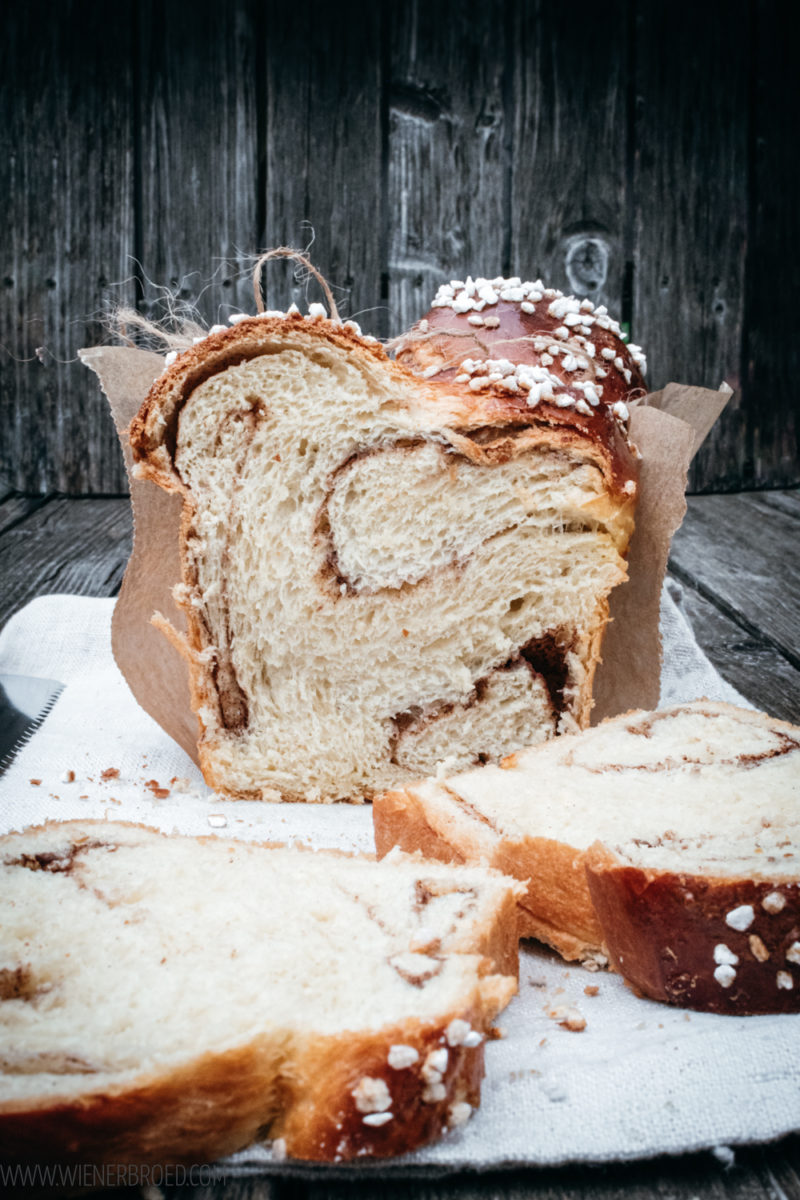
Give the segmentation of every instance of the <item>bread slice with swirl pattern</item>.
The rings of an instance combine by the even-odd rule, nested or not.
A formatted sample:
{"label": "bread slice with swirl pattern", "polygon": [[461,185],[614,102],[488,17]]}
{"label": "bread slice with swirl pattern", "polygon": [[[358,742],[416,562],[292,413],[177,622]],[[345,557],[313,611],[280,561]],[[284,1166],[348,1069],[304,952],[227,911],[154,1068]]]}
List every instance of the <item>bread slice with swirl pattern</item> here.
{"label": "bread slice with swirl pattern", "polygon": [[526,883],[526,893],[519,900],[522,934],[547,942],[565,957],[597,965],[607,958],[644,996],[709,1011],[741,1013],[800,1011],[800,728],[726,704],[699,701],[654,713],[635,712],[604,722],[594,729],[510,756],[502,764],[439,780],[431,780],[376,798],[373,811],[378,852],[398,846],[452,862],[489,863]]}
{"label": "bread slice with swirl pattern", "polygon": [[54,823],[0,838],[0,1161],[31,1163],[200,1163],[234,1152],[258,1139],[273,1139],[276,1154],[324,1162],[402,1153],[465,1121],[479,1101],[484,1042],[492,1020],[517,989],[516,883],[484,869],[455,869],[398,853],[390,861],[209,838],[171,837],[140,826],[102,821]]}
{"label": "bread slice with swirl pattern", "polygon": [[[627,441],[621,398],[641,382],[637,365],[614,330],[604,330],[629,378],[611,366],[605,393],[587,401],[585,371],[562,359],[543,369],[545,382],[493,372],[475,387],[445,371],[440,379],[412,360],[396,362],[352,324],[328,320],[315,308],[309,315],[266,313],[214,332],[171,362],[130,427],[138,473],[183,496],[182,585],[175,595],[189,626],[186,641],[202,768],[209,785],[236,797],[360,801],[380,790],[411,781],[444,758],[461,768],[587,724],[610,590],[626,577],[625,559],[636,499],[637,460]],[[547,331],[562,319],[548,312],[554,292],[543,294],[536,320]],[[497,298],[498,319],[518,320],[521,304]]]}

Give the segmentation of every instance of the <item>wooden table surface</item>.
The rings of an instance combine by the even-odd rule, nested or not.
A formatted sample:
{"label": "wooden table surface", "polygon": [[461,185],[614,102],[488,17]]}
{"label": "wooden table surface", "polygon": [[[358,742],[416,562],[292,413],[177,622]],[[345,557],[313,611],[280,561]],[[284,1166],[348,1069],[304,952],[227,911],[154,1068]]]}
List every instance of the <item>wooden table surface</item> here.
{"label": "wooden table surface", "polygon": [[[674,539],[669,573],[683,585],[683,603],[700,643],[724,677],[755,705],[777,717],[800,723],[800,490],[691,497],[686,521]],[[589,1165],[450,1176],[445,1178],[367,1179],[359,1182],[247,1179],[145,1190],[145,1200],[224,1200],[417,1200],[531,1200],[573,1200],[587,1195],[600,1200],[653,1197],[671,1200],[800,1200],[800,1133],[769,1146],[736,1148],[732,1166],[725,1151],[601,1167]],[[0,626],[30,599],[50,592],[111,597],[119,588],[131,545],[131,520],[126,498],[77,499],[21,497],[13,493],[0,497]],[[132,1192],[102,1192],[107,1200]],[[796,1122],[800,1128],[800,1096]]]}

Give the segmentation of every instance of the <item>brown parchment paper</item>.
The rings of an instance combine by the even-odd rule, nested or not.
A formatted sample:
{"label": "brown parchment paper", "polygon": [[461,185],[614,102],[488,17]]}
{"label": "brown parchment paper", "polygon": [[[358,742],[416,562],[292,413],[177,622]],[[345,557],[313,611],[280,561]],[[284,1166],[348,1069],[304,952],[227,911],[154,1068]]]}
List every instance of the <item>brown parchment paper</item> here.
{"label": "brown parchment paper", "polygon": [[149,481],[137,480],[132,473],[132,456],[127,429],[153,383],[164,370],[164,359],[156,353],[124,347],[96,347],[79,351],[80,359],[95,373],[108,400],[123,452],[130,487],[134,532],[133,548],[112,619],[112,650],[117,663],[139,705],[197,762],[198,722],[190,707],[188,665],[176,649],[149,621],[155,611],[162,611],[180,632],[185,634],[185,619],[172,600],[172,587],[181,580],[178,538],[183,498],[166,492]]}
{"label": "brown parchment paper", "polygon": [[672,383],[631,406],[630,438],[642,454],[640,484],[634,531],[628,554],[628,581],[614,590],[610,598],[610,621],[603,641],[602,662],[595,677],[592,725],[632,708],[652,709],[657,706],[660,692],[661,647],[659,616],[661,591],[672,537],[686,513],[685,491],[689,464],[733,393],[726,383],[717,391]]}
{"label": "brown parchment paper", "polygon": [[[631,439],[642,454],[640,491],[635,530],[629,552],[629,580],[611,593],[611,620],[603,645],[603,659],[595,677],[593,723],[632,708],[654,709],[659,700],[661,657],[658,609],[671,538],[687,510],[684,496],[689,463],[732,394],[726,384],[718,392],[686,385],[670,384],[631,406]],[[161,611],[183,633],[186,625],[172,599],[172,587],[180,582],[179,531],[182,501],[151,482],[134,479],[127,428],[163,367],[163,359],[155,353],[122,347],[97,347],[80,351],[81,360],[96,373],[108,399],[124,453],[130,482],[134,524],[134,545],[112,621],[112,647],[115,659],[139,704],[197,762],[197,721],[189,705],[188,667],[178,652],[149,622],[154,612]]]}

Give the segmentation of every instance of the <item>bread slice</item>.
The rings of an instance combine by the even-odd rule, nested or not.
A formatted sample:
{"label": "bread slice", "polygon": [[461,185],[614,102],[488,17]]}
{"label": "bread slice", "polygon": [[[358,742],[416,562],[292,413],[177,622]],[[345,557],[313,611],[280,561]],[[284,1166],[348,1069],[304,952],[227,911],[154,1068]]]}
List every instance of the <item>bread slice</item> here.
{"label": "bread slice", "polygon": [[376,798],[373,811],[378,854],[399,846],[448,861],[490,864],[527,883],[520,901],[522,934],[546,941],[568,959],[581,958],[595,965],[609,954],[613,965],[645,995],[694,1007],[725,1012],[797,1011],[800,1001],[800,729],[757,713],[706,700],[653,713],[635,712],[605,722],[595,729],[511,756],[501,764],[445,779],[431,780]]}
{"label": "bread slice", "polygon": [[457,870],[397,853],[389,861],[210,838],[169,837],[144,827],[110,822],[63,822],[0,838],[0,1162],[165,1163],[209,1161],[263,1138],[277,1139],[278,1151],[303,1159],[333,1161],[406,1152],[465,1120],[479,1100],[484,1041],[492,1019],[517,989],[516,883],[482,868]]}
{"label": "bread slice", "polygon": [[[552,355],[534,346],[562,345],[557,292],[528,284],[523,300],[486,300],[498,320],[531,322],[541,332],[526,345],[542,367],[491,359],[470,374],[391,361],[376,340],[361,336],[357,326],[295,311],[240,319],[178,355],[155,385],[129,431],[139,473],[183,497],[182,584],[175,596],[186,616],[192,700],[200,725],[199,756],[208,784],[232,797],[362,801],[381,789],[411,782],[446,756],[463,768],[586,724],[611,589],[623,579],[636,495],[637,459],[626,441],[624,397],[641,382],[637,364],[614,329],[600,327],[592,353]],[[623,370],[601,356],[611,346]]]}

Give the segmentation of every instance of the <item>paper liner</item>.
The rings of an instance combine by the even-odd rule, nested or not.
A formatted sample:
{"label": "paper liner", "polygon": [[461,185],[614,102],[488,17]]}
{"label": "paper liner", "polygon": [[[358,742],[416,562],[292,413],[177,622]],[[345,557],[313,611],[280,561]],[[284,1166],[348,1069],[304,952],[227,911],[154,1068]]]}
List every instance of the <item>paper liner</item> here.
{"label": "paper liner", "polygon": [[[658,704],[661,666],[659,603],[671,538],[687,511],[684,495],[690,461],[732,394],[725,384],[718,392],[686,385],[670,384],[631,406],[631,438],[642,456],[641,485],[634,533],[629,552],[629,580],[611,594],[611,615],[595,680],[593,723],[632,708],[652,709]],[[172,587],[180,582],[179,535],[182,499],[132,475],[132,458],[127,435],[128,426],[164,365],[159,354],[122,347],[96,347],[79,352],[83,362],[96,373],[110,405],[122,446],[130,483],[134,523],[134,544],[111,626],[114,657],[140,706],[197,762],[197,721],[190,707],[187,665],[175,648],[150,623],[154,612],[160,611],[183,633],[185,620],[172,599]]]}
{"label": "paper liner", "polygon": [[164,370],[164,359],[156,353],[122,347],[95,347],[78,352],[82,361],[96,373],[109,403],[123,451],[130,487],[134,533],[133,548],[112,619],[112,650],[117,663],[139,705],[197,762],[198,722],[189,704],[189,668],[181,655],[151,623],[153,613],[161,610],[181,633],[186,631],[184,615],[173,602],[172,589],[181,579],[178,538],[183,498],[166,492],[151,482],[136,479],[132,474],[133,461],[127,430],[154,381]]}

